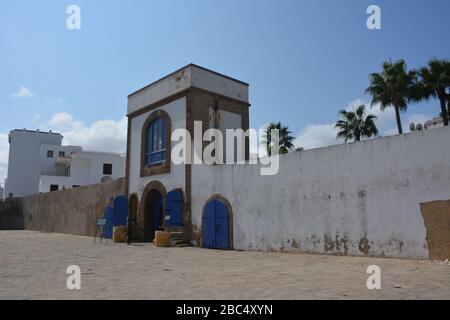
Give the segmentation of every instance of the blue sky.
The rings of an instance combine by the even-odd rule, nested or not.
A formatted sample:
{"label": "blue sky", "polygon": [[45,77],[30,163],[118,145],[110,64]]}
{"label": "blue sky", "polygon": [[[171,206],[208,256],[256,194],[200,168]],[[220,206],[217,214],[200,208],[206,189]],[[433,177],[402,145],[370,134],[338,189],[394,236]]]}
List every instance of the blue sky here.
{"label": "blue sky", "polygon": [[[124,149],[126,98],[128,94],[178,68],[192,62],[250,83],[251,126],[257,128],[271,121],[280,121],[289,126],[298,139],[297,145],[311,147],[332,143],[331,124],[336,121],[338,110],[352,103],[370,101],[364,92],[368,85],[368,73],[379,71],[384,60],[404,58],[409,68],[421,67],[432,57],[449,58],[450,0],[397,0],[393,1],[337,0],[254,0],[130,1],[75,0],[19,1],[2,1],[0,13],[0,106],[2,113],[0,124],[0,181],[3,182],[7,152],[6,134],[13,128],[48,129],[64,132],[67,143],[77,143],[89,148],[112,148],[119,152]],[[410,105],[409,110],[403,117],[405,123],[412,120],[430,118],[439,113],[437,101],[428,103]],[[66,27],[66,9],[72,3],[81,7],[82,30],[69,31]],[[371,31],[366,28],[367,8],[371,4],[380,5],[382,15],[382,30]],[[386,113],[380,117],[380,126],[384,134],[394,133],[395,124],[393,114]],[[22,89],[22,96],[14,96]]]}

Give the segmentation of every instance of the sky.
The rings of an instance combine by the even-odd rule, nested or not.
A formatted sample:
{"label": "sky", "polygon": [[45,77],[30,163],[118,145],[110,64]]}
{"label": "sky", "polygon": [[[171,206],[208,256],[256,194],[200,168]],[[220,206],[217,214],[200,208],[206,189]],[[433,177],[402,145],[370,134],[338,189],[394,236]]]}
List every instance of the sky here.
{"label": "sky", "polygon": [[[52,130],[64,134],[63,143],[80,145],[89,150],[124,152],[126,147],[126,100],[128,94],[189,63],[194,63],[244,81],[250,84],[250,126],[257,129],[271,122],[280,121],[289,127],[296,139],[296,145],[307,149],[339,143],[333,126],[341,109],[369,103],[371,98],[365,94],[370,73],[380,71],[382,63],[387,60],[405,59],[409,69],[425,65],[433,57],[449,59],[450,1],[446,0],[277,0],[229,0],[225,1],[203,0],[130,0],[126,1],[116,0],[57,0],[27,1],[3,1],[0,7],[0,185],[6,176],[9,146],[7,136],[10,130],[17,128]],[[413,122],[422,122],[439,114],[439,105],[435,100],[425,103],[411,104],[402,116],[405,129]],[[382,135],[396,134],[394,111],[380,112],[377,105],[369,111],[379,117],[377,123]],[[81,30],[69,30],[66,26],[67,6],[77,4],[81,10]],[[369,30],[365,24],[369,14],[365,11],[373,3],[381,8],[381,30]]]}

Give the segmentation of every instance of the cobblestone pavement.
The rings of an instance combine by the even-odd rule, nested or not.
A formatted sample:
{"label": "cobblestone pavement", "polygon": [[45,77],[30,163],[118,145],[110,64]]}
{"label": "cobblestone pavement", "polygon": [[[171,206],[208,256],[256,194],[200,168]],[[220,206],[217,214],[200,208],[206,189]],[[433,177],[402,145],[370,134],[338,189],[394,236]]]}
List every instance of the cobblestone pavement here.
{"label": "cobblestone pavement", "polygon": [[[446,263],[428,261],[318,255],[206,250],[199,248],[157,248],[150,244],[94,244],[93,238],[58,234],[51,234],[28,231],[0,231],[0,299],[7,299],[450,299],[450,266]],[[367,290],[366,283],[368,276],[366,270],[369,265],[379,265],[382,273],[382,290]],[[81,290],[67,290],[66,285],[66,270],[69,265],[78,265],[81,269]]]}

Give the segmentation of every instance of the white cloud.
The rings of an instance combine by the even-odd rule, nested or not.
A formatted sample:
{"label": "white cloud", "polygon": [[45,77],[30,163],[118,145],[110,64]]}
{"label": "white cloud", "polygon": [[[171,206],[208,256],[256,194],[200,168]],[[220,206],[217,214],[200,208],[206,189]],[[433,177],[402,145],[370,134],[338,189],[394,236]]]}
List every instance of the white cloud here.
{"label": "white cloud", "polygon": [[20,87],[17,93],[13,95],[13,97],[20,98],[30,98],[34,97],[34,95],[27,87],[23,86],[21,87]]}
{"label": "white cloud", "polygon": [[[302,147],[305,149],[309,149],[333,145],[343,143],[343,140],[336,139],[337,130],[334,127],[334,123],[330,123],[326,124],[311,124],[304,128],[297,137],[295,143],[295,147]],[[352,110],[361,105],[366,105],[367,113],[373,114],[377,116],[376,124],[381,136],[386,136],[398,134],[395,118],[395,112],[394,108],[388,108],[383,111],[380,110],[379,104],[370,107],[369,103],[360,99],[358,99],[348,104],[344,109],[347,110]],[[423,123],[431,118],[422,114],[412,114],[405,118],[403,115],[402,122],[403,130],[408,131],[410,122],[419,123],[417,122]],[[338,115],[336,115],[336,119],[338,119]]]}
{"label": "white cloud", "polygon": [[8,134],[0,133],[0,185],[4,186],[4,181],[7,175],[8,159],[9,153],[9,149]]}
{"label": "white cloud", "polygon": [[84,150],[125,153],[126,149],[127,121],[126,116],[117,121],[111,120],[99,120],[87,125],[80,121],[74,119],[72,115],[65,112],[53,114],[46,129],[51,129],[60,132],[64,137],[63,144],[68,145],[77,145],[82,146]]}
{"label": "white cloud", "polygon": [[296,139],[295,144],[296,147],[301,147],[305,149],[309,149],[316,148],[338,144],[343,142],[336,139],[337,132],[333,124],[312,124],[304,128],[300,134]]}
{"label": "white cloud", "polygon": [[73,116],[66,112],[60,112],[62,113],[57,113],[52,116],[49,122],[49,125],[53,126],[59,129],[64,128],[68,128],[72,126],[73,126]]}

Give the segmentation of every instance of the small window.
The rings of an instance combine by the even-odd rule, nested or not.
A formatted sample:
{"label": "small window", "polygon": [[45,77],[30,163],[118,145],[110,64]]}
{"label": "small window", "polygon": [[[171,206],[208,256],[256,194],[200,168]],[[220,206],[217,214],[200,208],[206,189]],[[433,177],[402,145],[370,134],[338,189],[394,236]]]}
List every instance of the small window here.
{"label": "small window", "polygon": [[65,152],[63,151],[59,151],[59,155],[60,157],[64,157],[65,156]]}
{"label": "small window", "polygon": [[53,158],[54,153],[53,150],[48,150],[47,153],[47,158]]}
{"label": "small window", "polygon": [[13,193],[9,193],[8,196],[8,197],[12,198],[13,197]]}
{"label": "small window", "polygon": [[58,185],[56,185],[52,184],[51,186],[50,184],[50,190],[51,192],[56,191],[58,191]]}
{"label": "small window", "polygon": [[79,185],[73,185],[72,188],[79,188],[81,186]]}
{"label": "small window", "polygon": [[112,164],[104,163],[103,166],[103,174],[106,175],[112,175]]}

